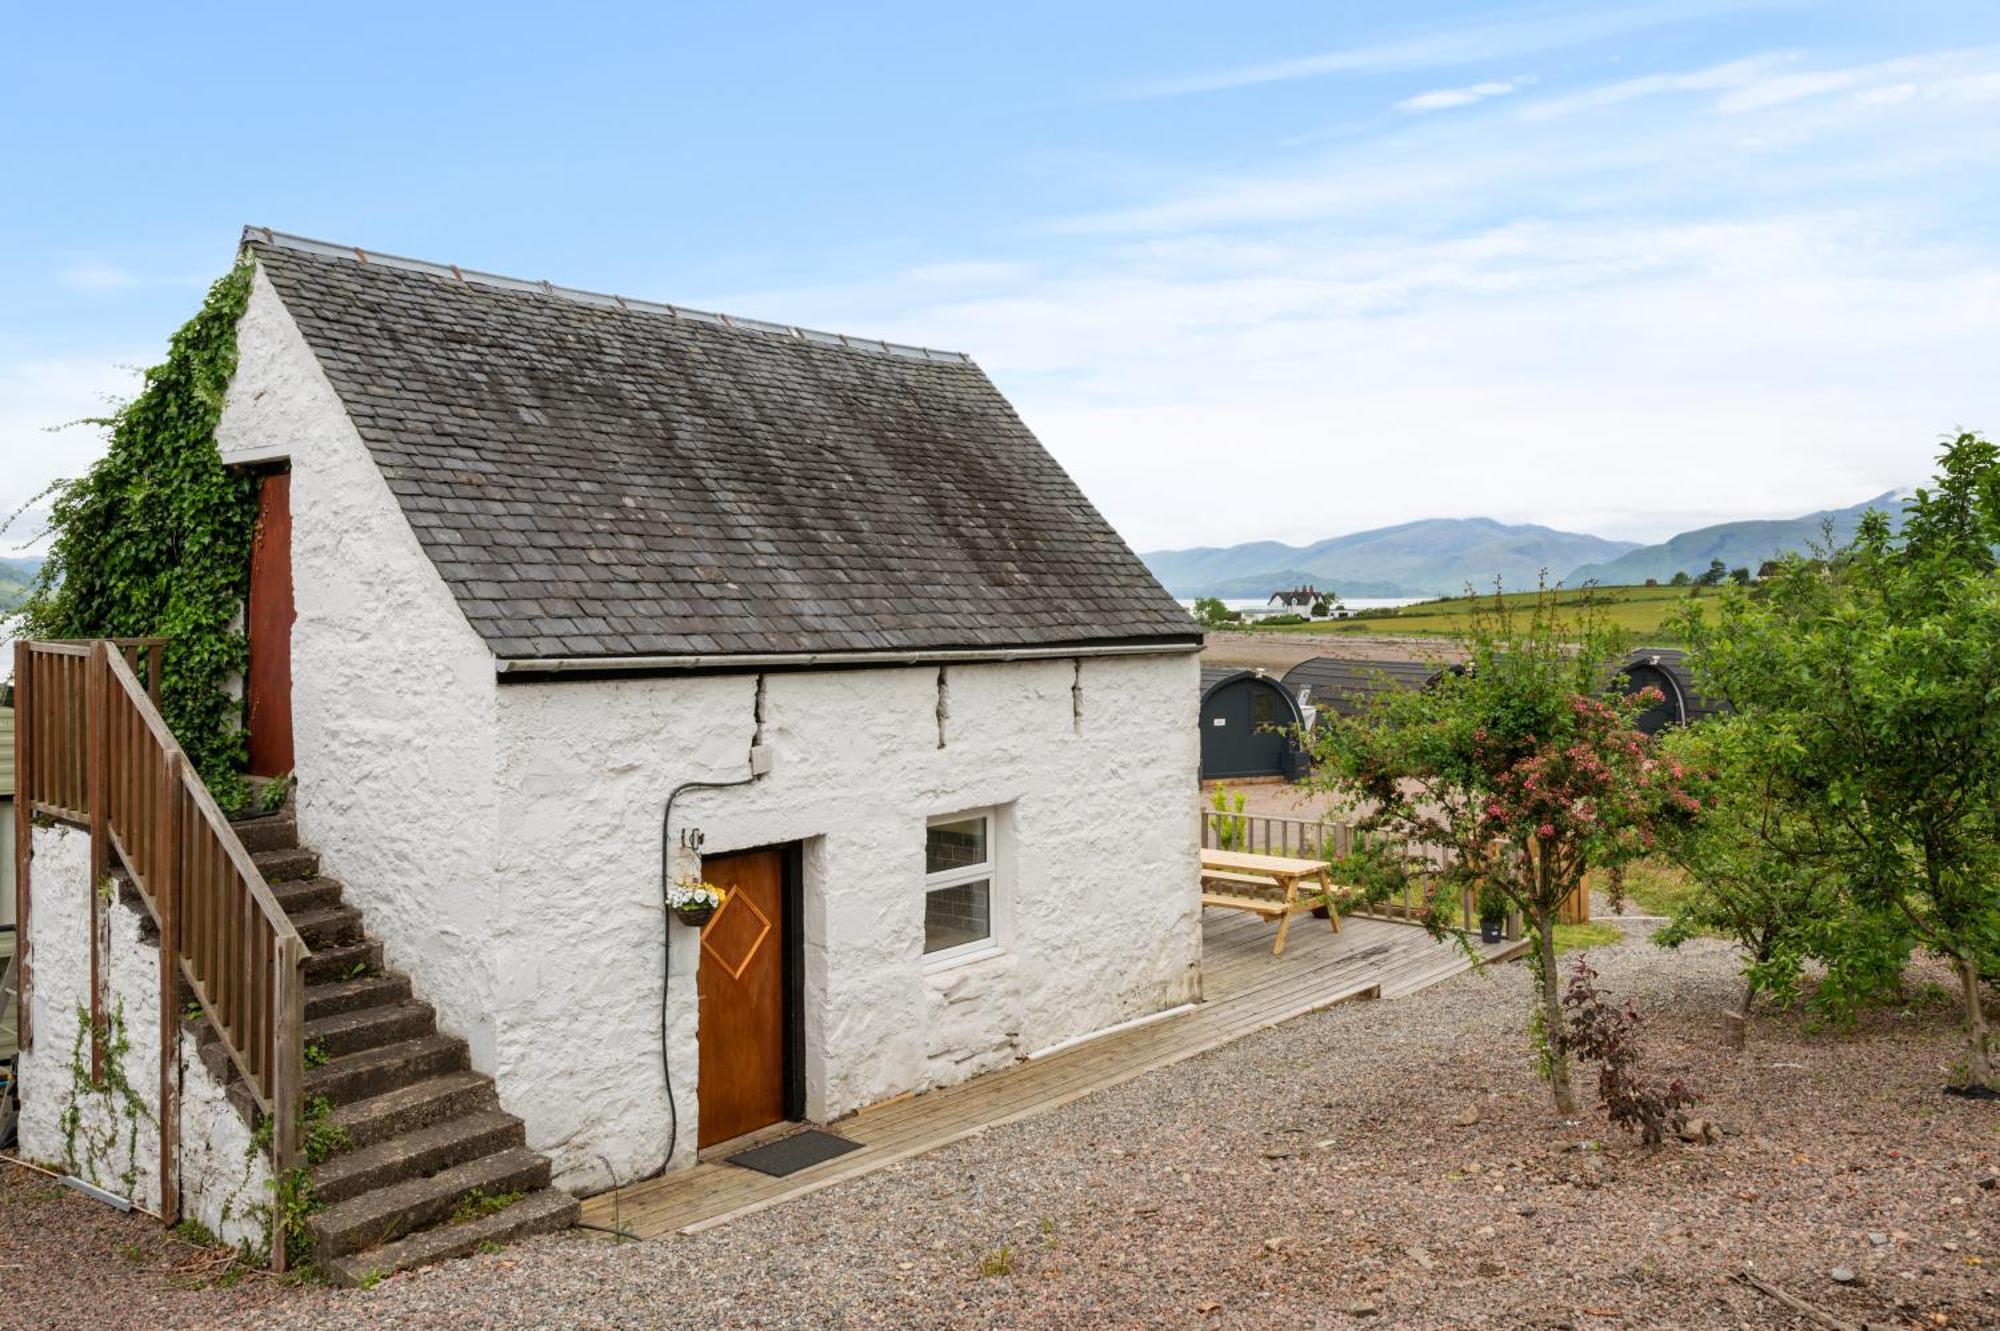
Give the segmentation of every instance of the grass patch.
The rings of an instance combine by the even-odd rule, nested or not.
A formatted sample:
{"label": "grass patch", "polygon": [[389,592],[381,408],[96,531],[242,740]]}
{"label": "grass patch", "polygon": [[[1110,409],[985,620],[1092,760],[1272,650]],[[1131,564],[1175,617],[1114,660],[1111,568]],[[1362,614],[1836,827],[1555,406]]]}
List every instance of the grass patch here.
{"label": "grass patch", "polygon": [[460,1201],[450,1216],[450,1223],[456,1225],[468,1223],[502,1211],[522,1200],[525,1194],[516,1190],[488,1195],[480,1189],[474,1188]]}
{"label": "grass patch", "polygon": [[[1405,635],[1458,637],[1470,632],[1475,607],[1490,610],[1494,597],[1489,593],[1474,597],[1463,596],[1420,602],[1408,606],[1355,612],[1349,619],[1267,627],[1247,624],[1252,631],[1286,634]],[[1556,591],[1558,610],[1579,606],[1588,594],[1605,620],[1652,645],[1670,645],[1677,641],[1665,628],[1665,620],[1694,594],[1694,588],[1628,586]],[[1504,598],[1510,608],[1524,612],[1531,608],[1536,592],[1508,593]],[[1713,590],[1704,590],[1704,597],[1719,594]]]}
{"label": "grass patch", "polygon": [[1681,869],[1661,861],[1645,860],[1627,866],[1624,877],[1624,895],[1634,908],[1646,914],[1671,917],[1694,897],[1698,890],[1696,885]]}
{"label": "grass patch", "polygon": [[1594,922],[1578,924],[1555,924],[1554,929],[1555,948],[1558,955],[1591,948],[1617,945],[1624,940],[1624,932],[1615,925]]}
{"label": "grass patch", "polygon": [[980,1260],[978,1271],[981,1278],[993,1278],[1011,1275],[1014,1269],[1013,1256],[1010,1246],[1003,1246],[984,1255]]}

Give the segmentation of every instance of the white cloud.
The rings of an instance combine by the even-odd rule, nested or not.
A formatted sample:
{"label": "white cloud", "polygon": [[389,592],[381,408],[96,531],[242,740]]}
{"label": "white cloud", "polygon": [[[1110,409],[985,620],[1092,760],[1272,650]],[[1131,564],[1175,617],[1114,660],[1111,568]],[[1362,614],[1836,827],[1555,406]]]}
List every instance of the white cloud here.
{"label": "white cloud", "polygon": [[109,291],[127,288],[138,284],[139,279],[127,270],[109,263],[93,260],[82,260],[59,270],[56,276],[63,285],[76,289],[90,291]]}
{"label": "white cloud", "polygon": [[1522,76],[1510,80],[1481,82],[1467,87],[1434,90],[1420,93],[1395,103],[1395,109],[1410,112],[1425,112],[1462,107],[1492,98],[1511,94],[1535,81],[1533,76]]}
{"label": "white cloud", "polygon": [[[1954,182],[1988,179],[2000,161],[2000,121],[1977,58],[1942,53],[1872,72],[1827,95],[1769,96],[1755,113],[1713,115],[1718,98],[1806,71],[1807,59],[1780,54],[1625,80],[1538,117],[1411,116],[1306,152],[1282,151],[1227,175],[1165,174],[1128,204],[1064,218],[1018,239],[1035,266],[1001,286],[943,288],[909,276],[709,302],[973,353],[1111,519],[1142,549],[1271,537],[1299,540],[1438,514],[1479,514],[1650,540],[1701,522],[1840,506],[1928,476],[1939,434],[1960,425],[2000,431],[2000,377],[1991,373],[1991,347],[2000,344],[2000,259]],[[1904,84],[1916,90],[1886,105],[1863,94]],[[1618,105],[1619,117],[1561,113]],[[1667,93],[1696,93],[1701,114],[1689,109]]]}
{"label": "white cloud", "polygon": [[1711,109],[1729,115],[1766,111],[1855,89],[1857,103],[1883,107],[1919,98],[1972,101],[2000,95],[2000,72],[1991,67],[2000,59],[2000,47],[1935,52],[1858,65],[1815,69],[1800,68],[1806,58],[1799,52],[1766,53],[1690,71],[1649,74],[1574,93],[1537,99],[1520,110],[1524,120],[1549,120],[1665,95],[1717,93]]}
{"label": "white cloud", "polygon": [[1665,94],[1714,91],[1749,85],[1799,58],[1796,54],[1780,53],[1750,57],[1687,72],[1653,74],[1615,82],[1582,92],[1539,100],[1521,111],[1527,119],[1550,119]]}
{"label": "white cloud", "polygon": [[1673,3],[1592,8],[1526,19],[1480,23],[1401,39],[1140,83],[1127,89],[1126,95],[1140,98],[1177,96],[1346,73],[1426,69],[1512,58],[1755,6],[1758,0],[1683,0]]}
{"label": "white cloud", "polygon": [[[80,475],[103,451],[102,431],[82,425],[59,429],[81,418],[105,415],[139,387],[138,374],[130,366],[141,361],[141,355],[108,353],[101,358],[25,359],[0,364],[0,484],[0,520],[13,514],[56,479]],[[46,521],[46,504],[36,503],[0,535],[0,555],[15,555],[24,544],[39,545],[36,536]]]}

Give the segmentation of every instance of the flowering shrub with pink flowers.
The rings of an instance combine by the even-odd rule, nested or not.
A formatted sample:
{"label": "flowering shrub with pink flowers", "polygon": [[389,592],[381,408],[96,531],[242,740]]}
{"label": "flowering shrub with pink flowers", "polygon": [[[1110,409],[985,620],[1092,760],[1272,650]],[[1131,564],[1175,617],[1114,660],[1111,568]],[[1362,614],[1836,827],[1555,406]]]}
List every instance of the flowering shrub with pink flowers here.
{"label": "flowering shrub with pink flowers", "polygon": [[1350,875],[1364,881],[1417,880],[1426,884],[1430,927],[1443,936],[1462,893],[1499,894],[1522,915],[1533,935],[1538,993],[1532,1020],[1538,1063],[1564,1116],[1576,1113],[1552,933],[1559,909],[1592,868],[1610,868],[1653,849],[1667,830],[1698,815],[1702,806],[1681,766],[1661,756],[1632,722],[1661,696],[1650,689],[1626,698],[1603,663],[1616,659],[1623,642],[1590,598],[1560,606],[1547,587],[1524,611],[1497,595],[1477,616],[1461,660],[1421,691],[1383,690],[1363,714],[1331,718],[1316,735],[1314,783],[1342,797],[1364,837]]}

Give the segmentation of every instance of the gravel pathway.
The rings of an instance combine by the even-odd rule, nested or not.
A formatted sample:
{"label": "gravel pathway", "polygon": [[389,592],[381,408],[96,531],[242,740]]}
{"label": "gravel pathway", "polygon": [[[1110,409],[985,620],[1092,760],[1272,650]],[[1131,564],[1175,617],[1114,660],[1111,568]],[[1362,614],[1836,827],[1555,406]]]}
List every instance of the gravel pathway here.
{"label": "gravel pathway", "polygon": [[14,1168],[0,1168],[0,1285],[12,1301],[0,1325],[31,1327],[1017,1327],[1804,1328],[1815,1324],[1732,1278],[1745,1268],[1847,1321],[1901,1327],[2000,1326],[2000,1106],[1944,1096],[1939,1089],[1958,1055],[1950,1001],[1931,993],[1842,1035],[1811,1031],[1795,1016],[1760,1016],[1746,1055],[1720,1050],[1715,1015],[1732,1000],[1734,967],[1724,946],[1703,941],[1671,955],[1638,940],[1592,954],[1607,986],[1640,1002],[1655,1073],[1690,1077],[1726,1134],[1720,1144],[1644,1149],[1605,1131],[1599,1118],[1559,1124],[1526,1064],[1521,1027],[1529,981],[1518,965],[1460,978],[1410,999],[1343,1007],[1305,1018],[1080,1102],[695,1237],[629,1245],[572,1233],[349,1292],[293,1287],[256,1274],[225,1290],[193,1268],[202,1254]]}

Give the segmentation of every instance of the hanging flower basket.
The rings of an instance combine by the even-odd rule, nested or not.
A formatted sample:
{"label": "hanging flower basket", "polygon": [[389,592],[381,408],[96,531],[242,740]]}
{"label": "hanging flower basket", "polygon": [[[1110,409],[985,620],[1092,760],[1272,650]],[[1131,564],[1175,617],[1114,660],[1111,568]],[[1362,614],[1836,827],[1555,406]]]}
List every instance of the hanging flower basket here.
{"label": "hanging flower basket", "polygon": [[726,899],[726,890],[709,883],[693,879],[680,879],[670,886],[667,892],[667,905],[682,923],[698,929],[706,925]]}

